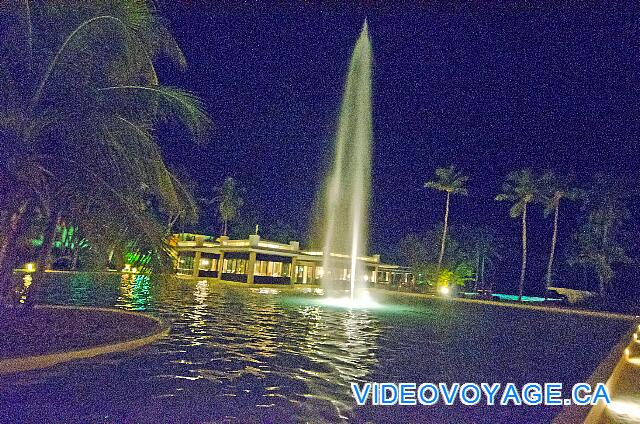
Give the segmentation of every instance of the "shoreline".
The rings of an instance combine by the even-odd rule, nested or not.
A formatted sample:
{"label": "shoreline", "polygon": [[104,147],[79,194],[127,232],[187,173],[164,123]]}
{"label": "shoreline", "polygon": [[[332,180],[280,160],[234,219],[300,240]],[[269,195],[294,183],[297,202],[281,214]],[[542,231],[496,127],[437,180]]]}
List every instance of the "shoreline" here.
{"label": "shoreline", "polygon": [[[64,325],[65,313],[84,314],[100,321],[99,314],[112,319],[117,319],[118,323],[129,321],[132,316],[137,322],[146,321],[150,327],[143,332],[132,337],[116,331],[111,339],[94,344],[88,343],[84,340],[75,340],[80,346],[70,348],[52,349],[48,351],[41,352],[41,347],[32,349],[33,353],[12,355],[0,359],[0,375],[4,375],[45,368],[75,360],[87,359],[102,355],[133,350],[152,343],[168,335],[170,331],[170,326],[159,318],[144,313],[108,308],[78,306],[46,305],[34,305],[36,313],[47,313],[54,319],[59,319],[58,324]],[[48,335],[57,328],[46,321],[47,326],[43,326],[41,335]],[[24,319],[20,317],[16,321]],[[118,327],[110,330],[117,330]],[[84,335],[88,334],[80,332]]]}

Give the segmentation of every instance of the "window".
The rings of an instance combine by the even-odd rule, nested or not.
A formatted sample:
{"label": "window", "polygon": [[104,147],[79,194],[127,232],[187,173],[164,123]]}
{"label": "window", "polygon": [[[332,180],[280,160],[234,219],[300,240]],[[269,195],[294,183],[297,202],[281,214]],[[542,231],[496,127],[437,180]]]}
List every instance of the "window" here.
{"label": "window", "polygon": [[199,267],[200,270],[207,271],[215,271],[217,270],[218,260],[217,258],[201,257]]}
{"label": "window", "polygon": [[277,262],[261,260],[256,260],[254,268],[254,274],[259,276],[282,277],[290,277],[291,264],[289,263]]}
{"label": "window", "polygon": [[223,266],[223,272],[226,273],[242,274],[246,274],[247,266],[247,259],[233,259],[224,259]]}
{"label": "window", "polygon": [[184,252],[179,255],[177,267],[178,273],[184,274],[185,272],[190,274],[193,269],[194,253],[192,252]]}
{"label": "window", "polygon": [[247,260],[243,259],[237,259],[236,262],[236,268],[235,273],[240,274],[246,274],[247,264]]}
{"label": "window", "polygon": [[235,268],[235,259],[224,259],[224,267],[223,269],[225,273],[233,273]]}

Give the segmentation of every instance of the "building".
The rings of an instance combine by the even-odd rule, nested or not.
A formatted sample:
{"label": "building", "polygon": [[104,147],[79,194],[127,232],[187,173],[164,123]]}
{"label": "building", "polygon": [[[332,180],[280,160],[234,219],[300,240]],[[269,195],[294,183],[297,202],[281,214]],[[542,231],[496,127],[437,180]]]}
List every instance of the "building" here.
{"label": "building", "polygon": [[[225,236],[215,239],[210,236],[187,233],[173,235],[170,244],[175,253],[177,274],[198,277],[207,277],[225,281],[232,281],[253,284],[319,284],[323,274],[322,264],[323,252],[301,250],[297,240],[286,244],[261,239],[259,235],[250,235],[248,239],[232,240]],[[357,258],[363,262],[366,273],[364,277],[370,284],[397,285],[410,283],[412,279],[411,272],[406,268],[395,265],[381,263],[378,255]],[[332,254],[338,258],[344,258],[344,267],[339,273],[339,280],[349,281],[350,259],[348,255]]]}

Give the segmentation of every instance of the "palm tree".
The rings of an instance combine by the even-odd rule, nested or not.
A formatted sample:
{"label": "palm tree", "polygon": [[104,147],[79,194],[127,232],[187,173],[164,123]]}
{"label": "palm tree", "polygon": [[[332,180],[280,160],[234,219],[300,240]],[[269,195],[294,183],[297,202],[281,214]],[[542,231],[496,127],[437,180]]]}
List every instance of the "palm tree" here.
{"label": "palm tree", "polygon": [[[33,280],[38,281],[50,252],[57,223],[63,216],[75,221],[77,215],[91,216],[91,211],[110,211],[97,214],[104,224],[114,230],[120,229],[141,238],[162,233],[161,218],[168,221],[191,214],[193,202],[185,198],[183,189],[165,165],[153,129],[161,122],[181,122],[196,139],[202,137],[209,123],[197,97],[178,89],[160,85],[153,62],[160,56],[172,58],[182,68],[185,64],[184,56],[149,0],[109,0],[98,2],[60,1],[55,2],[4,2],[0,4],[0,24],[5,36],[0,39],[0,120],[0,197],[10,197],[8,216],[19,222],[24,216],[24,205],[39,212],[47,223],[39,257],[39,268]],[[20,225],[5,226],[3,252],[11,252]],[[3,275],[15,265],[5,256],[0,266]]]}
{"label": "palm tree", "polygon": [[452,194],[468,195],[468,191],[465,187],[468,177],[455,170],[454,165],[444,168],[437,168],[435,172],[436,179],[425,183],[424,187],[440,191],[444,191],[446,195],[444,222],[443,233],[442,232],[440,251],[437,264],[436,275],[438,275],[443,261],[447,235],[448,221],[450,202],[450,198]]}
{"label": "palm tree", "polygon": [[519,285],[518,296],[518,300],[521,301],[523,294],[526,270],[527,250],[527,207],[529,203],[537,200],[538,193],[537,186],[537,182],[529,168],[512,172],[507,176],[506,181],[503,185],[502,193],[497,195],[495,199],[498,201],[508,201],[513,203],[510,209],[510,216],[513,218],[521,217],[522,227],[522,262]]}
{"label": "palm tree", "polygon": [[492,290],[492,284],[487,288],[485,280],[485,273],[487,266],[492,264],[494,259],[500,259],[501,255],[498,253],[501,245],[489,228],[484,227],[480,227],[471,232],[470,249],[475,255],[476,266],[475,273],[475,290]]}
{"label": "palm tree", "polygon": [[546,283],[545,298],[547,290],[552,286],[552,273],[558,233],[559,209],[560,203],[562,199],[575,200],[579,193],[577,189],[571,187],[571,179],[566,177],[560,177],[550,171],[546,171],[540,179],[540,187],[541,197],[544,207],[544,216],[548,217],[552,212],[554,216],[553,221],[553,230],[550,253],[546,273]]}
{"label": "palm tree", "polygon": [[242,190],[238,188],[235,180],[231,177],[227,177],[221,186],[216,188],[217,193],[216,200],[218,203],[220,216],[223,222],[223,235],[227,237],[228,229],[228,222],[232,220],[236,217],[238,211],[244,203],[244,201],[241,196],[242,194]]}
{"label": "palm tree", "polygon": [[599,291],[601,296],[606,296],[611,290],[613,285],[614,271],[613,266],[618,263],[629,263],[631,259],[627,256],[624,246],[620,240],[620,227],[630,214],[625,202],[630,197],[635,194],[635,190],[627,186],[625,182],[618,178],[609,177],[599,174],[594,179],[592,186],[583,193],[584,207],[587,213],[587,221],[577,236],[578,247],[579,251],[572,261],[590,266],[596,271],[599,281]]}

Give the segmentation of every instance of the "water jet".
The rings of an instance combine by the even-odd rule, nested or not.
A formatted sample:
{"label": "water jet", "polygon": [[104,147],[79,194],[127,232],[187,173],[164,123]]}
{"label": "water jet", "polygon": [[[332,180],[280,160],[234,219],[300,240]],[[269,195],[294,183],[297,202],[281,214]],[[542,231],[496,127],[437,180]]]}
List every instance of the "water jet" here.
{"label": "water jet", "polygon": [[343,305],[371,304],[366,288],[366,271],[360,258],[366,254],[368,230],[368,208],[371,180],[372,103],[371,99],[371,76],[372,54],[371,44],[368,34],[368,27],[366,19],[352,54],[340,110],[331,170],[326,182],[324,221],[323,266],[322,284],[329,289],[344,288],[340,286],[348,280],[349,302],[339,301]]}

